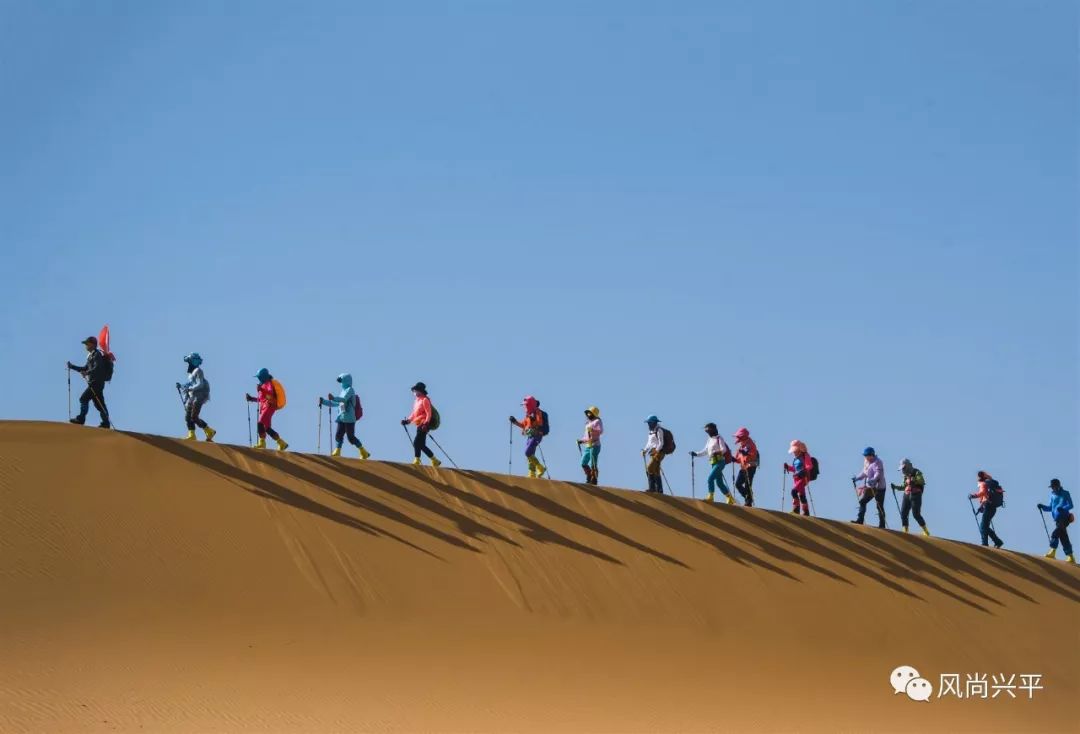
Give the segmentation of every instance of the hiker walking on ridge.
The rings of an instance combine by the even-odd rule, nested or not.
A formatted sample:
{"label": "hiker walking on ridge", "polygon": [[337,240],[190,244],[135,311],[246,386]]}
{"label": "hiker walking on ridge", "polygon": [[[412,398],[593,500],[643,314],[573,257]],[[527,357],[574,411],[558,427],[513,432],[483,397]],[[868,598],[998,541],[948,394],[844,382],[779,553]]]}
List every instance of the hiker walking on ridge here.
{"label": "hiker walking on ridge", "polygon": [[715,488],[719,486],[720,491],[725,498],[727,504],[735,504],[735,500],[725,482],[724,470],[731,456],[731,451],[719,432],[716,424],[710,422],[705,425],[704,429],[708,437],[704,448],[701,452],[689,451],[692,457],[708,457],[712,468],[707,479],[707,493],[705,501],[711,503],[714,499]]}
{"label": "hiker walking on ridge", "polygon": [[401,421],[402,426],[406,426],[411,423],[416,427],[416,434],[413,440],[414,456],[412,465],[421,465],[421,454],[426,455],[429,459],[433,467],[438,468],[441,464],[432,451],[426,444],[426,440],[429,433],[434,428],[433,423],[436,413],[428,396],[426,385],[422,382],[417,382],[411,389],[414,395],[414,404],[411,414]]}
{"label": "hiker walking on ridge", "polygon": [[879,521],[878,527],[882,529],[886,528],[885,501],[886,482],[883,461],[877,456],[873,447],[866,447],[863,452],[864,464],[862,472],[852,478],[852,482],[864,481],[861,489],[857,519],[851,522],[858,524],[863,524],[867,506],[872,498],[876,502]]}
{"label": "hiker walking on ridge", "polygon": [[904,485],[891,485],[892,491],[903,491],[904,496],[900,511],[902,528],[904,533],[909,532],[909,515],[913,515],[921,529],[924,536],[931,537],[921,512],[923,494],[925,487],[925,479],[922,472],[914,467],[910,459],[904,458],[900,464]]}
{"label": "hiker walking on ridge", "polygon": [[792,514],[797,514],[801,511],[804,516],[810,516],[810,510],[807,495],[807,490],[812,477],[813,461],[804,442],[796,439],[791,442],[788,453],[794,457],[792,464],[784,464],[784,471],[792,474],[794,481],[791,493],[793,500]]}
{"label": "hiker walking on ridge", "polygon": [[997,511],[1004,503],[1004,491],[999,483],[988,473],[980,470],[977,474],[978,482],[978,489],[976,493],[969,495],[969,500],[978,498],[980,505],[975,515],[982,515],[979,526],[982,546],[988,546],[988,539],[993,541],[996,548],[1001,548],[1004,544],[992,527],[992,521]]}
{"label": "hiker walking on ridge", "polygon": [[1055,529],[1051,535],[1049,551],[1045,554],[1046,558],[1055,559],[1057,548],[1060,543],[1066,556],[1066,561],[1075,566],[1076,562],[1073,552],[1073,547],[1067,531],[1068,525],[1075,519],[1071,512],[1074,507],[1070,493],[1064,489],[1059,479],[1052,479],[1049,486],[1051,493],[1048,505],[1039,504],[1038,509],[1042,512],[1049,512],[1055,524]]}
{"label": "hiker walking on ridge", "polygon": [[587,484],[598,485],[598,458],[601,448],[601,436],[604,432],[599,407],[591,406],[584,410],[586,421],[584,436],[576,441],[581,455],[581,465],[585,474]]}
{"label": "hiker walking on ridge", "polygon": [[671,433],[660,426],[660,419],[655,415],[650,415],[645,421],[649,429],[646,446],[642,449],[642,456],[647,457],[646,470],[648,485],[646,492],[663,494],[663,481],[661,465],[663,458],[668,454],[674,451],[674,441]]}
{"label": "hiker walking on ridge", "polygon": [[336,446],[331,453],[331,457],[339,457],[346,437],[353,446],[357,448],[361,459],[366,460],[371,456],[355,433],[357,423],[363,414],[361,402],[353,386],[353,379],[350,373],[342,373],[336,378],[341,387],[341,391],[339,396],[328,393],[326,399],[319,397],[319,407],[330,407],[336,405],[340,406],[340,411],[336,421],[337,425],[335,437]]}
{"label": "hiker walking on ridge", "polygon": [[513,416],[509,416],[510,423],[521,429],[522,433],[526,438],[525,455],[528,465],[528,475],[532,478],[542,478],[547,469],[535,456],[537,450],[543,438],[548,432],[546,413],[539,409],[539,403],[535,397],[528,395],[521,401],[525,411],[524,419],[520,422]]}
{"label": "hiker walking on ridge", "polygon": [[99,413],[101,421],[99,425],[102,428],[111,428],[108,410],[104,401],[104,384],[111,379],[113,370],[112,362],[98,347],[98,338],[89,335],[82,343],[86,349],[87,355],[85,366],[80,367],[67,361],[67,368],[82,375],[87,383],[87,389],[79,396],[80,413],[68,421],[73,424],[84,425],[91,401]]}
{"label": "hiker walking on ridge", "polygon": [[743,497],[745,506],[749,507],[753,506],[753,481],[760,462],[760,456],[755,442],[751,439],[749,430],[743,426],[733,435],[736,441],[737,449],[734,459],[741,466],[735,481],[735,487]]}
{"label": "hiker walking on ridge", "polygon": [[268,369],[264,367],[259,370],[255,376],[258,381],[257,395],[244,394],[247,401],[258,403],[258,419],[257,426],[258,438],[255,445],[256,449],[265,449],[267,435],[277,443],[278,451],[285,451],[289,446],[272,427],[272,420],[275,413],[285,407],[286,399],[283,386],[271,374]]}
{"label": "hiker walking on ridge", "polygon": [[206,442],[212,442],[216,432],[201,417],[201,409],[210,399],[210,386],[205,377],[202,367],[203,359],[196,351],[182,358],[187,366],[188,381],[184,383],[176,383],[176,387],[181,396],[185,411],[185,419],[187,430],[186,440],[196,440],[195,427],[201,428],[204,432]]}

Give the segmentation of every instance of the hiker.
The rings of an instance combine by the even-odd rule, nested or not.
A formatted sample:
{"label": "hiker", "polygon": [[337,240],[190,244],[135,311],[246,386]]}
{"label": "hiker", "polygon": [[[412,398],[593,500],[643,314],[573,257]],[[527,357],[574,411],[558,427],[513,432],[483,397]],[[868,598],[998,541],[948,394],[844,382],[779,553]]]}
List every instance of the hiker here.
{"label": "hiker", "polygon": [[896,491],[903,491],[904,495],[900,510],[903,533],[909,533],[909,515],[913,515],[921,529],[924,536],[931,537],[921,512],[923,494],[925,487],[925,479],[922,472],[914,467],[910,459],[904,458],[900,464],[904,485],[891,484],[891,490]]}
{"label": "hiker", "polygon": [[356,435],[356,424],[362,416],[362,407],[358,396],[353,386],[353,379],[350,373],[342,373],[336,379],[341,386],[341,391],[338,397],[329,392],[325,399],[319,397],[319,407],[339,405],[340,409],[339,414],[336,420],[337,425],[335,437],[336,445],[331,453],[331,457],[339,457],[346,436],[352,446],[357,447],[361,459],[366,460],[371,456]]}
{"label": "hiker", "polygon": [[204,432],[206,442],[212,442],[216,432],[200,416],[202,407],[210,400],[210,386],[201,367],[203,360],[196,351],[182,358],[187,366],[188,382],[175,384],[180,393],[184,405],[187,430],[186,440],[196,440],[195,427],[201,428]]}
{"label": "hiker", "polygon": [[884,466],[882,460],[877,456],[873,447],[866,447],[863,452],[864,464],[862,472],[852,478],[852,483],[862,481],[863,485],[859,494],[859,508],[857,518],[851,522],[858,524],[863,524],[867,506],[872,498],[876,502],[879,521],[878,527],[882,529],[886,528],[885,501],[885,492],[886,486]]}
{"label": "hiker", "polygon": [[784,464],[784,472],[793,474],[794,483],[791,493],[793,500],[792,514],[797,514],[801,511],[804,516],[810,516],[810,510],[807,497],[807,491],[811,478],[812,461],[805,443],[796,439],[791,442],[788,453],[794,457],[792,464]]}
{"label": "hiker", "polygon": [[663,483],[661,463],[666,453],[665,438],[665,430],[659,425],[660,421],[656,415],[650,415],[645,421],[649,429],[647,442],[642,451],[642,457],[648,457],[646,468],[648,484],[646,492],[663,494]]}
{"label": "hiker", "polygon": [[259,369],[255,377],[258,381],[257,396],[245,394],[247,402],[258,402],[258,419],[257,428],[258,438],[255,445],[256,449],[265,449],[267,435],[277,443],[278,451],[285,451],[289,446],[272,427],[272,419],[275,412],[284,406],[283,398],[284,392],[280,385],[273,377],[266,367]]}
{"label": "hiker", "polygon": [[70,419],[69,422],[78,425],[84,425],[91,401],[99,413],[101,421],[99,426],[106,429],[111,428],[108,410],[104,401],[104,385],[111,378],[112,370],[111,362],[98,347],[98,341],[96,337],[90,336],[81,342],[86,349],[87,355],[85,366],[79,367],[67,361],[67,368],[77,372],[83,376],[87,383],[87,389],[79,396],[80,412],[76,417]]}
{"label": "hiker", "polygon": [[753,506],[753,481],[760,462],[760,456],[755,442],[751,439],[748,428],[742,427],[733,435],[736,441],[737,449],[734,459],[740,466],[735,483],[735,487],[743,497],[745,506],[749,507]]}
{"label": "hiker", "polygon": [[723,471],[731,457],[731,450],[719,433],[716,423],[709,423],[705,424],[704,429],[708,437],[705,447],[701,452],[689,451],[692,457],[708,457],[712,469],[707,478],[707,493],[705,501],[712,502],[717,484],[727,504],[735,504],[735,500],[726,484]]}
{"label": "hiker", "polygon": [[1068,535],[1067,528],[1074,518],[1071,512],[1074,507],[1070,493],[1064,489],[1059,479],[1052,479],[1049,486],[1051,491],[1049,505],[1038,504],[1040,512],[1049,512],[1055,524],[1055,529],[1051,535],[1050,548],[1045,557],[1051,559],[1055,559],[1059,541],[1066,556],[1066,561],[1071,564],[1076,564],[1071,541]]}
{"label": "hiker", "polygon": [[525,411],[524,419],[520,421],[510,415],[509,420],[511,424],[521,429],[522,433],[526,438],[525,455],[529,467],[528,472],[530,478],[542,478],[547,468],[536,458],[535,454],[545,434],[545,426],[544,413],[539,408],[539,403],[535,397],[528,395],[521,401]]}
{"label": "hiker", "polygon": [[595,406],[591,406],[584,410],[586,421],[584,436],[576,441],[581,455],[581,465],[585,474],[587,484],[598,485],[598,458],[601,448],[601,436],[604,431],[599,408]]}
{"label": "hiker", "polygon": [[979,499],[980,505],[975,514],[982,515],[980,523],[981,544],[988,547],[988,538],[994,542],[995,548],[1001,548],[1004,544],[992,527],[992,521],[999,507],[1003,505],[1003,490],[998,482],[988,473],[980,470],[977,474],[978,482],[978,492],[969,495],[969,499]]}
{"label": "hiker", "polygon": [[441,464],[432,451],[426,444],[428,434],[432,428],[434,412],[427,390],[426,385],[422,382],[418,382],[411,389],[414,395],[414,403],[412,413],[400,422],[404,427],[411,423],[416,427],[416,434],[413,442],[414,454],[413,465],[421,465],[421,452],[428,457],[433,467],[438,468]]}

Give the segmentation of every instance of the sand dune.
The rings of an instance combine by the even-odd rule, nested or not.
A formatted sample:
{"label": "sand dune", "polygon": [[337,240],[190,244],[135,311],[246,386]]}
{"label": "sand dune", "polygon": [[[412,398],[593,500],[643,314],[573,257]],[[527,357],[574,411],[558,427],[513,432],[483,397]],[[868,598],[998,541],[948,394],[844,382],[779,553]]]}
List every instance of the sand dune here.
{"label": "sand dune", "polygon": [[[1080,691],[1080,572],[1024,555],[780,514],[558,482],[252,450],[50,424],[0,422],[0,731],[320,732],[343,731],[1078,731]],[[1041,674],[1044,690],[985,700],[948,696],[919,703],[892,692],[888,673],[901,664],[915,666],[938,689],[942,673]]]}

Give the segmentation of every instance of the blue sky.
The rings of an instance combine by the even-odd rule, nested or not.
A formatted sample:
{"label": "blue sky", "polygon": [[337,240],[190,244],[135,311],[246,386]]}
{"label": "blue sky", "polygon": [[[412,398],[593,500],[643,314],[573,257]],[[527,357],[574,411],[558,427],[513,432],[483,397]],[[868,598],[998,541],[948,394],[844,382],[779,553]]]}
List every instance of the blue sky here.
{"label": "blue sky", "polygon": [[1041,552],[1046,544],[1034,507],[1052,475],[1080,496],[1077,277],[1077,8],[1069,2],[828,2],[360,3],[0,3],[0,163],[0,266],[7,275],[0,334],[12,354],[0,363],[0,418],[66,419],[63,363],[80,355],[79,340],[109,322],[120,362],[108,395],[119,428],[177,435],[185,431],[173,383],[183,376],[182,354],[200,350],[214,393],[205,415],[231,443],[248,441],[242,397],[263,365],[283,381],[292,399],[276,426],[298,451],[316,446],[316,400],[345,369],[355,374],[367,414],[359,433],[377,458],[409,458],[401,426],[414,380],[426,380],[445,420],[437,437],[461,466],[506,470],[509,415],[530,392],[550,411],[554,430],[543,448],[556,478],[579,478],[575,445],[585,405],[601,405],[607,427],[601,481],[642,488],[643,418],[657,412],[681,447],[666,471],[678,494],[690,494],[688,449],[702,447],[704,422],[750,427],[764,455],[758,500],[778,507],[783,455],[791,438],[803,438],[823,465],[813,493],[819,514],[848,519],[863,445],[876,445],[891,473],[909,455],[928,475],[925,514],[933,533],[972,540],[976,535],[965,497],[981,467],[998,476],[1009,495],[997,528],[1010,547]]}

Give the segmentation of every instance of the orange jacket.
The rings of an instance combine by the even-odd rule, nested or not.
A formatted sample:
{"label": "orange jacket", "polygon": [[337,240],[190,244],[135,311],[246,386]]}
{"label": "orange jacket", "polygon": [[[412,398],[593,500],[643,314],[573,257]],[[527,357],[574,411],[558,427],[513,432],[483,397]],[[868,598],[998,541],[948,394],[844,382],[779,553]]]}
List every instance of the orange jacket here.
{"label": "orange jacket", "polygon": [[416,397],[412,412],[408,418],[409,421],[418,427],[423,427],[429,424],[432,419],[432,407],[430,399],[425,395]]}

